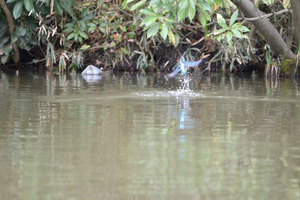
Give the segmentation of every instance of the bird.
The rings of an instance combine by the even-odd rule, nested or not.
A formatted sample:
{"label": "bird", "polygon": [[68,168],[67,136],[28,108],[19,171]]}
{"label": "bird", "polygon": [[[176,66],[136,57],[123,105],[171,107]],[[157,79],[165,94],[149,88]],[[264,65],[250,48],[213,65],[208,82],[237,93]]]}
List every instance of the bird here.
{"label": "bird", "polygon": [[88,65],[85,70],[80,74],[85,75],[100,75],[98,74],[102,73],[102,69],[100,69],[96,67],[93,65]]}
{"label": "bird", "polygon": [[203,59],[199,59],[198,61],[185,61],[185,59],[181,54],[180,57],[181,57],[179,62],[176,66],[175,70],[167,76],[172,77],[174,76],[180,71],[182,75],[186,74],[188,69],[188,68],[197,66],[201,63]]}

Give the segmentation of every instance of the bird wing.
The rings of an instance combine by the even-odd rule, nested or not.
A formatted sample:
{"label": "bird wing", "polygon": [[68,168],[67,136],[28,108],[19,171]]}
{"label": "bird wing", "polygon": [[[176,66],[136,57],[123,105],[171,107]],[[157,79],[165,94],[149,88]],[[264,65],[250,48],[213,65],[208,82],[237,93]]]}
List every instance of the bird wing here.
{"label": "bird wing", "polygon": [[194,67],[199,65],[202,61],[202,59],[201,59],[197,61],[195,61],[185,62],[184,64],[188,67]]}
{"label": "bird wing", "polygon": [[174,71],[167,76],[171,77],[174,77],[181,69],[180,64],[177,64],[177,65]]}
{"label": "bird wing", "polygon": [[185,61],[185,59],[182,55],[181,58],[174,71],[167,76],[172,77],[174,77],[180,70],[181,72],[181,74],[185,74],[187,72],[187,68],[192,67],[194,67],[198,65],[202,62],[202,59],[201,59],[197,61]]}

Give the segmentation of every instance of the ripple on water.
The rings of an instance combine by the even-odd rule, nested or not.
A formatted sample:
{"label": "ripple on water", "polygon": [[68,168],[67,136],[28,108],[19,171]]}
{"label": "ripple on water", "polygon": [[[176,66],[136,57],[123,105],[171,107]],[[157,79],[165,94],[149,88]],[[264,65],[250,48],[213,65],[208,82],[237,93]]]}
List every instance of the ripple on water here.
{"label": "ripple on water", "polygon": [[204,95],[199,93],[195,93],[193,90],[187,89],[178,89],[175,91],[158,91],[140,92],[134,92],[131,94],[135,96],[146,97],[204,97]]}

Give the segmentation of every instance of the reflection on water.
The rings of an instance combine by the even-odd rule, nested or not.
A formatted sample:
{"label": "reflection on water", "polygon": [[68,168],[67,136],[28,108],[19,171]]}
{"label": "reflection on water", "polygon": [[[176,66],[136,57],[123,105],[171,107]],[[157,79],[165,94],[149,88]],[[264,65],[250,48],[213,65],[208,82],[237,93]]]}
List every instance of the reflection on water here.
{"label": "reflection on water", "polygon": [[299,199],[300,149],[300,119],[299,82],[295,80],[279,80],[271,83],[263,79],[243,79],[235,77],[190,77],[189,90],[182,89],[180,80],[176,79],[165,80],[161,75],[143,76],[137,74],[109,75],[103,76],[95,82],[89,82],[81,76],[57,76],[36,74],[21,72],[18,77],[13,73],[0,73],[0,156],[0,199]]}
{"label": "reflection on water", "polygon": [[102,78],[102,75],[82,75],[83,78],[86,82],[91,84],[95,84],[100,82]]}

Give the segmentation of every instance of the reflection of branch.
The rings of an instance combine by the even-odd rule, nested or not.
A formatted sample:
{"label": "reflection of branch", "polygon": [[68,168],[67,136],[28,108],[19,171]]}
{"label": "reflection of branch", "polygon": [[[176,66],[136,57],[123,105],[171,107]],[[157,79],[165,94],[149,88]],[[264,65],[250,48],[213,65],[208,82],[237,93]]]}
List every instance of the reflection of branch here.
{"label": "reflection of branch", "polygon": [[[12,35],[14,31],[15,27],[12,15],[11,14],[11,13],[7,7],[7,6],[4,0],[0,0],[0,5],[4,12],[6,16],[8,24],[10,35]],[[14,57],[14,61],[17,66],[19,66],[20,58],[19,48],[16,42],[13,42],[12,44],[14,51],[15,55]]]}

